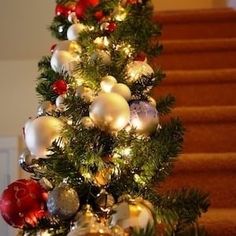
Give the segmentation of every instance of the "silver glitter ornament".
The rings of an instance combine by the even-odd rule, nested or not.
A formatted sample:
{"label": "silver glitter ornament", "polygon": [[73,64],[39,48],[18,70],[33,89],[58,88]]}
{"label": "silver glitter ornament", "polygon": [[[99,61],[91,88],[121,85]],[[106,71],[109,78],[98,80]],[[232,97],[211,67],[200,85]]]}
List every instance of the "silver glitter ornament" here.
{"label": "silver glitter ornament", "polygon": [[75,215],[80,205],[80,203],[78,195],[76,191],[68,185],[67,184],[63,184],[53,189],[49,194],[47,202],[48,211],[53,215],[57,215],[63,219],[68,219]]}

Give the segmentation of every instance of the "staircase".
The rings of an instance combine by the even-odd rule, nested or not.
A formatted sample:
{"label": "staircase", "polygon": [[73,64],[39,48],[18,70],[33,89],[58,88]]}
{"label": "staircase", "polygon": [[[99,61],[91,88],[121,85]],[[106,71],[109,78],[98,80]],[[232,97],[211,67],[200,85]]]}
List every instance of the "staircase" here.
{"label": "staircase", "polygon": [[187,130],[185,135],[184,152],[176,164],[173,175],[169,177],[162,187],[165,190],[186,186],[193,186],[210,193],[211,205],[209,212],[201,218],[200,223],[205,225],[210,236],[231,236],[236,235],[236,115],[236,11],[229,9],[220,9],[216,10],[207,10],[168,12],[159,13],[157,19],[163,26],[163,34],[161,38],[164,49],[163,55],[152,60],[154,67],[160,67],[166,72],[167,78],[160,87],[154,89],[152,96],[156,97],[170,93],[176,96],[177,102],[173,113],[182,119]]}

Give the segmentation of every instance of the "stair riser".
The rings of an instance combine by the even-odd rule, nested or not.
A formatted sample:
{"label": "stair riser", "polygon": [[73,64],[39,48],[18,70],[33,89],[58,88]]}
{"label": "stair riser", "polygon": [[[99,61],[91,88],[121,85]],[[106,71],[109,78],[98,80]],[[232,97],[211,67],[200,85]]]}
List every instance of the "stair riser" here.
{"label": "stair riser", "polygon": [[193,23],[171,24],[164,24],[162,30],[162,39],[169,39],[167,40],[176,39],[187,39],[218,38],[229,38],[236,37],[236,23],[234,22],[216,22],[218,23],[211,22],[208,22],[204,23]]}
{"label": "stair riser", "polygon": [[224,173],[220,172],[210,173],[204,173],[198,172],[200,173],[187,173],[189,174],[182,173],[174,173],[171,177],[167,178],[166,182],[161,185],[161,191],[164,192],[173,189],[178,189],[184,187],[192,187],[197,188],[204,192],[210,193],[211,205],[212,208],[222,208],[220,207],[228,208],[232,208],[236,207],[236,201],[235,203],[236,194],[236,190],[235,186],[236,180],[236,174],[233,172]]}
{"label": "stair riser", "polygon": [[222,50],[222,51],[197,52],[187,53],[183,53],[179,52],[175,53],[163,53],[162,56],[153,59],[152,63],[153,67],[157,68],[160,67],[164,70],[191,70],[210,69],[214,69],[235,68],[236,66],[236,51],[230,50],[226,51]]}
{"label": "stair riser", "polygon": [[194,123],[184,122],[184,123],[186,129],[184,147],[184,153],[215,153],[232,152],[236,152],[236,147],[235,143],[236,137],[236,122],[231,122],[223,123],[225,122],[212,123],[208,122],[202,123]]}
{"label": "stair riser", "polygon": [[[203,83],[197,84],[199,83],[193,84],[174,84],[172,85],[164,82],[161,86],[158,87],[153,90],[152,95],[155,98],[169,94],[175,95],[176,99],[176,106],[211,106],[216,105],[220,106],[229,105],[236,105],[235,93],[236,89],[236,80],[235,83],[215,83],[209,84]],[[166,80],[167,82],[168,78],[167,76]]]}

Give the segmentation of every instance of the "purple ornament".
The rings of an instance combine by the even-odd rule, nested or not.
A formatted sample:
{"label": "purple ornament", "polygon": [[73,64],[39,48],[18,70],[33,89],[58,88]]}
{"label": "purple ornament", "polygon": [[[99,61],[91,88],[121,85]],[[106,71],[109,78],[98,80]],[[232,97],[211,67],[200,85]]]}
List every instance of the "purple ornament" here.
{"label": "purple ornament", "polygon": [[158,125],[159,121],[158,110],[157,112],[156,108],[147,102],[141,101],[135,101],[131,103],[130,108],[130,112],[131,116],[130,121],[130,125],[136,129],[137,133],[144,135],[149,135],[154,132]]}

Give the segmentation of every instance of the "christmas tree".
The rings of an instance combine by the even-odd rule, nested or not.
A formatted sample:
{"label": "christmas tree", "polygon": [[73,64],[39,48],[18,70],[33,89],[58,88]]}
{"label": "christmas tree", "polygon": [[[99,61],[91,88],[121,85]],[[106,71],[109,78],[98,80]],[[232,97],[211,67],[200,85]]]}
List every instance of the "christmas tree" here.
{"label": "christmas tree", "polygon": [[174,162],[182,149],[184,129],[179,118],[166,117],[174,103],[173,96],[159,97],[156,102],[151,96],[151,88],[158,86],[165,76],[161,69],[150,67],[152,57],[159,56],[162,48],[158,40],[160,33],[160,26],[152,21],[153,10],[150,0],[56,0],[56,14],[50,27],[52,34],[60,41],[51,48],[51,55],[43,58],[39,63],[40,74],[37,81],[36,91],[40,96],[40,104],[36,117],[27,121],[24,127],[24,139],[27,147],[19,161],[22,168],[31,174],[31,178],[18,180],[8,186],[2,195],[0,205],[2,215],[6,222],[12,226],[20,229],[19,235],[66,235],[70,236],[89,235],[139,236],[170,235],[201,235],[201,231],[197,226],[197,219],[207,210],[209,203],[207,195],[195,189],[183,189],[165,193],[160,192],[159,184],[171,173]]}

